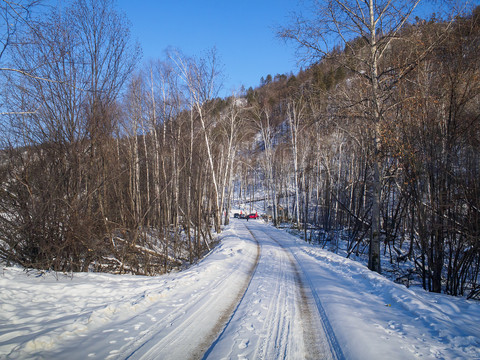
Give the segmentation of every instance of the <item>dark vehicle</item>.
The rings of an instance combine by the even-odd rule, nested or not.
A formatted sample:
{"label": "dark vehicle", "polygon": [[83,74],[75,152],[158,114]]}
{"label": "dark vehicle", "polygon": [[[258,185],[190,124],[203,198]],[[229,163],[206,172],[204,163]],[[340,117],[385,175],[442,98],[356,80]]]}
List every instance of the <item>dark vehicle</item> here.
{"label": "dark vehicle", "polygon": [[238,213],[234,213],[234,218],[240,218],[240,214]]}

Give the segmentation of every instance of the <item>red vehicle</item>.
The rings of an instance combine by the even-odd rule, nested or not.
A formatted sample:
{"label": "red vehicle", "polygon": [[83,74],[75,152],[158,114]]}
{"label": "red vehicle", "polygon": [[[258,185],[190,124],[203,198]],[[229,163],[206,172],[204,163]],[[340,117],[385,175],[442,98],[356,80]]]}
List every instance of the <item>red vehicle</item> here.
{"label": "red vehicle", "polygon": [[257,211],[256,213],[252,213],[248,215],[248,218],[251,219],[257,219],[259,217]]}

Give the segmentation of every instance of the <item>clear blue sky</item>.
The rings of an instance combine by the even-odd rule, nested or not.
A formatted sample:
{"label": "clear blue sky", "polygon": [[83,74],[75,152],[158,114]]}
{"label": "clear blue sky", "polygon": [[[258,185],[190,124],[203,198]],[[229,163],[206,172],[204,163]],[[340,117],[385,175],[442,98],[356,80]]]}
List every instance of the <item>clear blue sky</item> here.
{"label": "clear blue sky", "polygon": [[163,58],[165,49],[171,46],[190,56],[198,56],[215,46],[224,69],[225,83],[222,95],[228,95],[243,84],[246,88],[258,86],[262,76],[298,72],[293,44],[286,44],[275,36],[278,26],[287,24],[290,13],[295,10],[298,4],[297,0],[241,0],[233,1],[225,0],[219,1],[209,0],[117,0],[118,9],[124,12],[131,23],[132,36],[138,40],[142,47],[145,61]]}

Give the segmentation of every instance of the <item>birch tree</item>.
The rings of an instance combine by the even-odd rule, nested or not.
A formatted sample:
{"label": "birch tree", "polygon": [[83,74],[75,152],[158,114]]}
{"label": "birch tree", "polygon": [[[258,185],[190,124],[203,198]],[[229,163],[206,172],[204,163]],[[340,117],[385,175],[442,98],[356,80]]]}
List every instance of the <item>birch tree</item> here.
{"label": "birch tree", "polygon": [[221,188],[222,193],[221,196],[220,207],[225,214],[224,219],[224,224],[228,225],[230,205],[230,197],[232,190],[233,173],[237,147],[240,130],[244,122],[241,116],[242,109],[237,101],[237,98],[233,96],[228,101],[227,107],[222,116],[221,124],[220,125],[226,149],[226,162],[223,171],[222,178],[223,180]]}
{"label": "birch tree", "polygon": [[300,172],[299,165],[299,138],[303,119],[305,115],[307,104],[302,95],[299,95],[298,98],[292,98],[287,101],[287,117],[289,124],[292,153],[294,170],[295,209],[295,220],[298,228],[300,225],[300,199],[299,190],[300,186],[298,177]]}
{"label": "birch tree", "polygon": [[260,133],[264,149],[263,162],[263,166],[265,170],[267,189],[267,195],[271,200],[274,224],[276,227],[278,220],[278,210],[276,184],[274,176],[274,159],[275,151],[273,142],[276,134],[272,122],[272,110],[270,105],[263,99],[254,99],[250,109],[250,116],[255,128]]}
{"label": "birch tree", "polygon": [[170,55],[171,59],[177,66],[178,72],[188,90],[190,98],[190,107],[194,110],[200,122],[205,142],[210,173],[213,186],[214,196],[215,230],[219,233],[221,223],[220,194],[218,172],[214,163],[213,145],[210,136],[209,132],[212,119],[208,111],[208,103],[216,97],[221,86],[218,58],[214,49],[208,53],[206,57],[198,59],[190,59],[180,55],[178,52]]}

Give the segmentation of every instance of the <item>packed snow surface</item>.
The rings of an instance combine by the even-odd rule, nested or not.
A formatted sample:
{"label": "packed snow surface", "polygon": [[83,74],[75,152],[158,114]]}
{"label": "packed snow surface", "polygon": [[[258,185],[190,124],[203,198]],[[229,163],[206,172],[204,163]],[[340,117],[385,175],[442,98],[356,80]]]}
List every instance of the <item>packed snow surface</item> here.
{"label": "packed snow surface", "polygon": [[233,219],[230,226],[223,232],[221,242],[204,260],[184,271],[156,277],[84,273],[69,275],[28,271],[14,267],[3,267],[0,274],[0,359],[222,359],[300,359],[304,358],[373,359],[480,359],[480,303],[404,287],[370,271],[362,265],[308,244],[284,232],[258,221]]}

